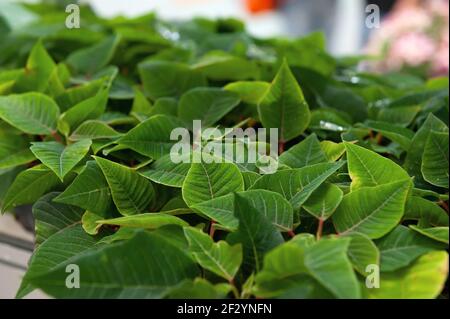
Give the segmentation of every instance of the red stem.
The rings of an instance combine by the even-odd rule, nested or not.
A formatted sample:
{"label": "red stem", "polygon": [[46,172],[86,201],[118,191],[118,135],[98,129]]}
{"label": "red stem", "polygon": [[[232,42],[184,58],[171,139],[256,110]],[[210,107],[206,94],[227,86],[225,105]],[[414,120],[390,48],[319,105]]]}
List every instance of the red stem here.
{"label": "red stem", "polygon": [[285,142],[283,141],[279,141],[279,145],[278,150],[279,155],[281,155],[284,151],[285,146]]}
{"label": "red stem", "polygon": [[441,200],[439,201],[439,205],[443,207],[446,211],[448,214],[449,212],[449,207],[447,203],[445,201]]}
{"label": "red stem", "polygon": [[215,231],[215,227],[214,226],[216,222],[213,220],[211,220],[210,225],[209,234],[212,239],[213,239]]}
{"label": "red stem", "polygon": [[54,139],[58,142],[62,144],[63,144],[63,142],[61,138],[57,132],[56,131],[52,131],[51,134]]}
{"label": "red stem", "polygon": [[292,238],[296,236],[295,232],[291,230],[290,229],[287,233],[291,238],[292,236]]}
{"label": "red stem", "polygon": [[318,226],[316,236],[317,240],[320,240],[322,236],[324,220],[321,218],[319,218],[318,222]]}

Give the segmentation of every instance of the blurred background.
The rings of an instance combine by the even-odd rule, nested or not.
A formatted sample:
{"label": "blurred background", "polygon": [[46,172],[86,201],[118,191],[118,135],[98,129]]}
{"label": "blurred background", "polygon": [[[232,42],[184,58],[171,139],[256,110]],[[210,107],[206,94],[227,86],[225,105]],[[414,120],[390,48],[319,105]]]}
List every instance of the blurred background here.
{"label": "blurred background", "polygon": [[[256,38],[300,37],[316,31],[324,32],[327,42],[327,50],[336,57],[365,55],[377,57],[360,66],[370,71],[387,72],[395,72],[404,69],[418,69],[423,77],[436,76],[448,76],[449,68],[449,0],[255,0],[67,0],[46,0],[38,1],[0,0],[0,51],[8,48],[2,48],[2,30],[26,30],[33,35],[46,31],[36,27],[34,14],[17,4],[21,2],[49,2],[61,5],[62,11],[68,3],[89,4],[97,15],[107,18],[122,16],[130,18],[140,16],[152,11],[164,20],[188,20],[195,17],[216,18],[237,18],[245,23],[247,31]],[[33,222],[18,210],[15,215],[7,214],[0,217],[0,298],[13,298],[27,265],[27,261],[33,248]],[[25,52],[20,53],[25,57],[29,48],[22,48]],[[18,56],[19,52],[13,50],[13,59]],[[0,189],[6,181],[0,179]],[[44,297],[41,293],[29,297]]]}

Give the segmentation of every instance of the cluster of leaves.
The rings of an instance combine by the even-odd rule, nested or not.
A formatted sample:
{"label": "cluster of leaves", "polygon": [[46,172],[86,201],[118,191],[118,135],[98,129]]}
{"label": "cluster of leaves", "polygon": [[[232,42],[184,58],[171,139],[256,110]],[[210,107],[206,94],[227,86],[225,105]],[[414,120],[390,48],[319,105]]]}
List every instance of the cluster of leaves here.
{"label": "cluster of leaves", "polygon": [[[151,14],[134,19],[101,20],[85,7],[81,8],[82,29],[64,29],[65,11],[46,5],[22,5],[16,14],[31,17],[25,27],[13,23],[24,19],[0,19],[0,197],[3,212],[31,203],[36,224],[36,248],[17,296],[21,298],[37,287],[54,297],[129,298],[434,298],[441,294],[447,277],[448,217],[448,78],[426,80],[405,74],[375,75],[357,71],[358,58],[336,59],[326,53],[323,35],[315,34],[299,39],[255,39],[248,35],[239,21],[197,19],[179,24],[161,21]],[[257,164],[228,158],[222,163],[172,163],[168,154],[174,142],[169,137],[173,127],[191,128],[193,118],[202,120],[204,126],[231,127],[236,126],[278,128],[280,140],[279,170],[273,174],[261,175]],[[78,264],[81,276],[80,289],[66,288],[66,265]],[[369,265],[381,267],[380,288],[369,289],[365,283]]]}

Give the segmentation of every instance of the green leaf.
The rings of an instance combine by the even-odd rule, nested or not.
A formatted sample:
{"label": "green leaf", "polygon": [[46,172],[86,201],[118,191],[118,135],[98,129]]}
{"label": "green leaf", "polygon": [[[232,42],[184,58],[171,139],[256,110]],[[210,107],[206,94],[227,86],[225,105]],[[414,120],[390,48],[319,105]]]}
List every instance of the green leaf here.
{"label": "green leaf", "polygon": [[170,154],[167,154],[152,163],[148,170],[140,172],[141,175],[151,180],[156,183],[168,186],[181,188],[189,170],[191,165],[190,163],[174,163],[171,159]]}
{"label": "green leaf", "polygon": [[[100,238],[88,235],[82,228],[80,223],[75,223],[61,229],[55,233],[40,245],[36,249],[30,261],[29,267],[22,280],[21,286],[17,293],[17,297],[21,298],[36,288],[40,288],[39,285],[36,285],[31,281],[35,278],[48,273],[66,263],[70,264],[73,259],[77,256],[95,245]],[[61,283],[67,291],[65,284],[65,279],[62,279]],[[53,280],[48,280],[49,284]]]}
{"label": "green leaf", "polygon": [[2,212],[6,212],[10,208],[26,204],[32,204],[49,191],[62,184],[53,171],[42,165],[39,165],[21,172],[17,176],[12,184],[9,188],[2,203]]}
{"label": "green leaf", "polygon": [[23,136],[4,133],[0,131],[0,169],[5,169],[14,167],[28,163],[34,160],[35,158],[31,151],[29,149],[29,138]]}
{"label": "green leaf", "polygon": [[219,120],[232,110],[239,104],[240,100],[239,96],[235,93],[217,88],[195,88],[182,95],[178,108],[178,116],[191,126],[193,120],[202,120],[202,126],[207,127],[214,125]]}
{"label": "green leaf", "polygon": [[131,149],[143,155],[157,159],[170,152],[170,150],[176,141],[170,140],[171,132],[177,128],[184,127],[184,124],[179,119],[163,115],[155,115],[139,124],[118,140],[119,145],[122,145]]}
{"label": "green leaf", "polygon": [[174,62],[158,61],[150,61],[139,64],[138,68],[140,76],[142,80],[145,92],[154,100],[161,97],[179,97],[187,91],[195,87],[206,86],[207,82],[204,76],[201,72],[194,70],[183,64]]}
{"label": "green leaf", "polygon": [[333,216],[333,222],[337,231],[342,234],[357,233],[361,233],[366,235],[372,239],[380,238],[393,229],[400,221],[403,215],[407,196],[412,184],[410,179],[391,183],[373,187],[364,187],[345,195],[342,201]]}
{"label": "green leaf", "polygon": [[175,299],[221,299],[226,298],[226,296],[229,292],[229,284],[219,284],[213,285],[205,279],[201,278],[197,278],[194,280],[185,280],[175,287],[168,291],[164,298]]}
{"label": "green leaf", "polygon": [[28,134],[41,135],[48,135],[55,131],[56,127],[57,119],[59,116],[59,108],[53,100],[45,95],[38,93],[25,93],[18,95],[11,95],[4,97],[0,97],[0,118],[16,128]]}
{"label": "green leaf", "polygon": [[[154,234],[139,231],[133,238],[94,249],[87,253],[79,255],[68,262],[60,265],[45,273],[30,279],[31,283],[53,297],[78,298],[160,298],[166,294],[170,288],[175,286],[186,279],[194,279],[198,274],[198,269],[195,264],[181,249],[162,237]],[[67,275],[65,266],[69,263],[78,265],[80,270],[80,289],[67,289],[65,282]]]}
{"label": "green leaf", "polygon": [[65,175],[71,171],[83,158],[88,152],[92,143],[91,140],[83,140],[67,146],[57,142],[34,142],[30,148],[34,155],[45,165],[49,168],[63,181]]}
{"label": "green leaf", "polygon": [[302,299],[309,298],[331,298],[334,296],[308,273],[304,261],[305,249],[294,243],[289,242],[283,244],[268,252],[264,258],[264,262],[262,270],[256,275],[255,280],[256,284],[254,288],[254,294],[259,297],[268,298],[298,298]]}
{"label": "green leaf", "polygon": [[320,163],[327,162],[327,158],[325,154],[322,150],[320,143],[315,134],[311,134],[305,139],[291,148],[287,151],[281,154],[279,158],[279,163],[286,165],[292,168],[300,168],[311,165]]}
{"label": "green leaf", "polygon": [[68,204],[77,206],[96,214],[104,216],[114,211],[114,205],[108,183],[107,182],[100,168],[95,161],[89,161],[83,170],[65,190],[55,198],[55,202]]}
{"label": "green leaf", "polygon": [[366,126],[380,133],[392,141],[400,145],[404,150],[408,150],[410,148],[411,142],[414,136],[414,132],[401,126],[393,124],[383,122],[371,121],[367,121]]}
{"label": "green leaf", "polygon": [[421,235],[413,230],[399,224],[394,230],[384,237],[376,242],[381,254],[381,272],[395,271],[412,263],[417,257],[434,250],[445,249],[445,245],[440,244],[426,237]]}
{"label": "green leaf", "polygon": [[84,139],[92,139],[90,140],[113,138],[120,137],[122,134],[116,131],[104,122],[96,120],[88,120],[80,125],[70,136],[69,139],[73,141],[78,141]]}
{"label": "green leaf", "polygon": [[351,239],[350,244],[348,248],[347,254],[355,270],[360,274],[367,277],[366,267],[369,265],[380,265],[380,252],[374,242],[369,238],[365,235],[358,233],[354,233],[349,235]]}
{"label": "green leaf", "polygon": [[406,179],[410,176],[398,165],[392,161],[360,146],[354,145],[350,143],[344,143],[347,151],[348,168],[350,176],[352,180],[351,189],[356,190],[362,187],[370,186],[371,187]]}
{"label": "green leaf", "polygon": [[[277,193],[265,190],[247,190],[238,194],[249,201],[250,205],[256,209],[261,213],[281,231],[293,231],[293,209],[289,202]],[[234,215],[234,198],[233,194],[229,194],[190,206],[193,210],[217,222],[221,225],[231,230],[235,230],[238,227],[239,221]]]}
{"label": "green leaf", "polygon": [[424,179],[428,182],[436,186],[447,188],[449,188],[449,133],[444,133],[431,131],[428,136],[427,142],[426,142],[422,159],[422,164],[421,169]]}
{"label": "green leaf", "polygon": [[36,245],[40,245],[54,234],[77,223],[79,223],[83,214],[83,210],[74,206],[56,203],[53,200],[57,197],[59,193],[53,192],[45,195],[35,202],[32,209],[33,211],[33,216],[35,220]]}
{"label": "green leaf", "polygon": [[351,240],[346,238],[327,238],[319,241],[307,249],[305,253],[304,260],[305,266],[314,278],[330,291],[338,298],[353,299],[360,298],[361,294],[358,282],[352,268],[352,265],[347,257],[347,253]]}
{"label": "green leaf", "polygon": [[415,182],[422,179],[421,167],[422,163],[422,159],[428,137],[431,131],[440,132],[448,132],[448,127],[440,120],[431,113],[430,113],[426,120],[416,133],[412,140],[410,149],[408,151],[404,162],[404,166],[410,175],[415,177]]}
{"label": "green leaf", "polygon": [[71,108],[62,114],[58,122],[58,128],[64,135],[69,135],[69,133],[77,128],[84,122],[91,119],[96,119],[100,117],[105,111],[108,99],[108,89],[103,89],[96,95],[92,97],[82,101]]}
{"label": "green leaf", "polygon": [[233,163],[201,163],[192,163],[182,187],[182,195],[185,202],[190,206],[225,195],[235,192],[244,191],[244,182],[241,174],[238,168]]}
{"label": "green leaf", "polygon": [[188,226],[188,223],[181,219],[175,216],[170,215],[163,213],[146,213],[142,214],[108,219],[97,220],[97,224],[104,225],[112,225],[124,227],[138,228],[149,229],[155,229],[167,225],[171,225]]}
{"label": "green leaf", "polygon": [[275,248],[265,256],[263,270],[256,277],[256,294],[268,297],[278,296],[294,298],[330,298],[334,297],[341,298],[360,298],[360,290],[356,277],[346,253],[350,242],[350,238],[327,238],[302,248],[298,243],[289,242]]}
{"label": "green leaf", "polygon": [[41,41],[38,41],[33,47],[27,61],[25,70],[17,79],[14,86],[14,91],[19,93],[24,92],[31,91],[44,92],[49,84],[49,81],[53,72],[56,67],[56,65],[46,50]]}
{"label": "green leaf", "polygon": [[236,82],[230,83],[223,88],[228,91],[234,92],[239,95],[240,99],[245,103],[257,105],[263,96],[270,87],[270,83],[259,81],[240,81]]}
{"label": "green leaf", "polygon": [[259,103],[258,108],[259,115],[262,123],[266,128],[278,128],[279,132],[279,139],[282,143],[288,141],[302,134],[308,126],[310,119],[310,113],[309,108],[302,91],[285,60],[282,65],[278,73],[267,92]]}
{"label": "green leaf", "polygon": [[122,215],[126,216],[139,214],[143,212],[147,209],[154,198],[155,192],[151,183],[132,169],[116,163],[99,157],[94,157],[96,161],[103,173],[107,181],[110,188],[113,200],[118,210]]}
{"label": "green leaf", "polygon": [[283,238],[280,233],[270,221],[259,211],[253,207],[250,200],[245,198],[241,195],[235,194],[234,210],[235,216],[239,221],[239,225],[237,231],[228,235],[227,241],[231,244],[241,243],[243,248],[243,268],[246,273],[251,273],[255,269],[257,273],[261,269],[264,256],[267,252],[284,242]]}
{"label": "green leaf", "polygon": [[242,255],[242,247],[240,244],[231,246],[225,241],[220,241],[216,243],[206,234],[200,230],[190,227],[186,227],[184,230],[185,235],[189,243],[189,250],[193,255],[198,263],[204,268],[231,282],[234,278],[241,264],[243,256]]}
{"label": "green leaf", "polygon": [[232,55],[222,51],[210,51],[191,67],[194,69],[201,71],[208,78],[216,81],[227,80],[244,80],[254,78],[258,78],[259,72],[257,65],[251,60]]}
{"label": "green leaf", "polygon": [[328,160],[328,161],[332,162],[336,161],[342,157],[346,150],[345,145],[345,143],[335,143],[331,141],[321,141],[320,144],[322,149],[326,156]]}
{"label": "green leaf", "polygon": [[76,51],[69,55],[66,61],[77,73],[81,73],[91,75],[95,73],[100,70],[107,65],[112,58],[120,41],[120,37],[116,35],[107,37],[100,42],[90,47],[81,49]]}
{"label": "green leaf", "polygon": [[83,215],[81,220],[84,231],[90,235],[97,235],[99,232],[102,225],[97,223],[97,221],[102,220],[104,217],[97,214],[89,211],[85,211]]}
{"label": "green leaf", "polygon": [[422,228],[412,225],[408,226],[415,231],[423,235],[436,241],[444,243],[449,244],[449,227],[440,227]]}
{"label": "green leaf", "polygon": [[335,211],[339,205],[342,200],[343,196],[343,191],[337,186],[333,184],[329,183],[324,183],[315,190],[304,204],[303,207],[307,212],[319,219],[323,220],[327,220]]}
{"label": "green leaf", "polygon": [[380,288],[374,289],[365,289],[369,298],[386,299],[428,299],[435,298],[439,295],[443,288],[447,277],[448,269],[448,254],[444,251],[434,251],[422,256],[409,267],[394,272],[382,273],[380,280]]}
{"label": "green leaf", "polygon": [[410,196],[407,201],[405,211],[404,220],[418,220],[420,225],[441,226],[449,226],[449,219],[448,215],[445,210],[438,206],[437,204],[423,198],[416,196]]}
{"label": "green leaf", "polygon": [[291,169],[279,171],[273,174],[263,176],[254,183],[249,189],[265,189],[279,193],[289,201],[294,209],[300,208],[317,188],[329,177],[342,167],[345,162],[339,162],[335,163],[325,163],[317,164],[297,169]]}

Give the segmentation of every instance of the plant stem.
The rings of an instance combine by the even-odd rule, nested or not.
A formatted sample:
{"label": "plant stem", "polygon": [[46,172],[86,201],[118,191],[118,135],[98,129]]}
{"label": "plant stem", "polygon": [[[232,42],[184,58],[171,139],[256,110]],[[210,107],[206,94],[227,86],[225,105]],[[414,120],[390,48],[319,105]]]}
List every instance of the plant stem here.
{"label": "plant stem", "polygon": [[296,236],[295,232],[293,230],[289,230],[287,233],[291,238],[292,236],[292,238]]}
{"label": "plant stem", "polygon": [[57,132],[56,131],[52,131],[51,134],[54,139],[58,142],[62,144],[64,144],[61,138]]}
{"label": "plant stem", "polygon": [[316,236],[317,240],[320,240],[322,236],[324,220],[321,218],[319,218],[318,222],[318,226]]}
{"label": "plant stem", "polygon": [[240,295],[238,290],[236,286],[235,285],[234,280],[233,278],[229,280],[229,283],[231,287],[232,292],[235,298],[236,299],[240,299]]}
{"label": "plant stem", "polygon": [[447,203],[445,201],[441,200],[440,200],[438,204],[445,209],[448,214],[449,212],[449,207]]}
{"label": "plant stem", "polygon": [[210,225],[209,234],[212,239],[213,239],[215,231],[215,227],[214,226],[216,222],[213,220],[211,220]]}
{"label": "plant stem", "polygon": [[382,134],[381,133],[377,133],[376,138],[377,144],[380,145],[381,145],[383,138]]}
{"label": "plant stem", "polygon": [[278,152],[280,156],[284,151],[285,146],[285,142],[280,140],[279,143]]}

